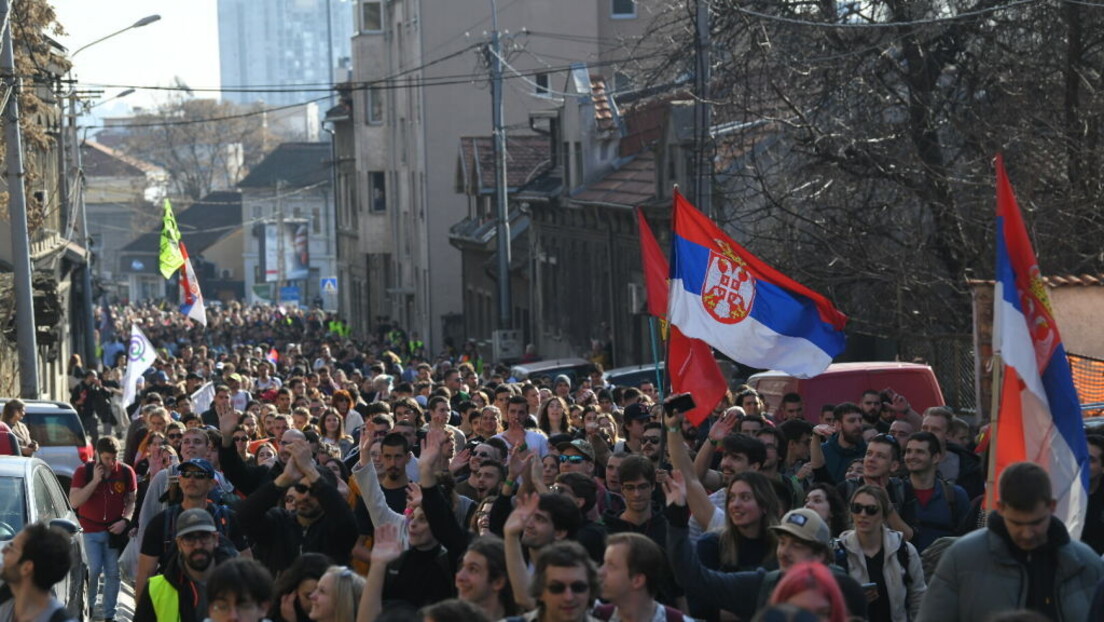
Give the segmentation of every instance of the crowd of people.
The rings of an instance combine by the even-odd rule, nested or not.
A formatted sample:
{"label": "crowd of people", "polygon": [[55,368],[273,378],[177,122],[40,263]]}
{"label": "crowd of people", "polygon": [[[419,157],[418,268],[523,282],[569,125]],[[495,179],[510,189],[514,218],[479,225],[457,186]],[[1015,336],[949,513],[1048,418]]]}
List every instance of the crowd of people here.
{"label": "crowd of people", "polygon": [[[905,396],[877,389],[809,409],[799,394],[788,394],[772,409],[751,387],[734,386],[703,422],[689,421],[685,396],[660,397],[653,382],[631,387],[607,386],[600,365],[581,377],[515,379],[505,367],[484,364],[473,347],[428,358],[418,340],[388,327],[366,341],[354,342],[333,316],[263,307],[218,309],[206,333],[186,326],[178,315],[148,307],[113,311],[118,322],[139,321],[161,353],[121,429],[106,427],[120,419],[95,405],[114,388],[93,389],[101,374],[81,367],[73,397],[88,425],[98,428],[94,460],[74,475],[69,498],[81,522],[102,619],[114,622],[121,576],[134,577],[137,621],[256,620],[315,622],[534,620],[541,622],[719,620],[1087,620],[1104,612],[1104,523],[1099,486],[1104,437],[1089,437],[1093,483],[1088,523],[1079,542],[1055,515],[1055,495],[1045,470],[1031,463],[1011,464],[1002,474],[995,511],[984,510],[985,462],[973,448],[976,430],[945,406],[914,412]],[[33,558],[29,572],[5,549],[4,579],[41,585]],[[109,364],[102,375],[110,380],[120,371]]]}

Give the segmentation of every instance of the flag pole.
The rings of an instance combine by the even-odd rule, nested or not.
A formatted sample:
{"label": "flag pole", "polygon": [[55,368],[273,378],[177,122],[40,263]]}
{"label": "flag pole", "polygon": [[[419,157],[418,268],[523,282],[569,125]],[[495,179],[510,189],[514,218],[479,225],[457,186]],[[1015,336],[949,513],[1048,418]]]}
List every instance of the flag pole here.
{"label": "flag pole", "polygon": [[666,386],[663,381],[663,374],[660,368],[659,347],[657,338],[656,323],[656,317],[649,315],[649,329],[655,376],[655,383],[660,395],[660,400],[665,399],[666,391]]}
{"label": "flag pole", "polygon": [[991,360],[992,369],[991,392],[991,402],[988,449],[988,469],[986,481],[985,502],[985,508],[991,511],[995,509],[998,496],[996,472],[997,464],[997,438],[1001,400],[1001,395],[1003,391],[1003,362],[999,352],[994,354]]}

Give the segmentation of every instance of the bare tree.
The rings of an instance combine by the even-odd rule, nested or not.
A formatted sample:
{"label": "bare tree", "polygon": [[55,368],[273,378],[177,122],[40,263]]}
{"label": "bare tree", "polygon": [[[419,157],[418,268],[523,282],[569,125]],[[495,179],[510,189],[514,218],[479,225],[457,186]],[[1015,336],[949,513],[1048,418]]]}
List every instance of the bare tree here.
{"label": "bare tree", "polygon": [[149,113],[137,115],[129,125],[122,146],[127,153],[162,166],[170,175],[172,193],[200,200],[213,190],[231,188],[277,144],[265,126],[262,104],[245,107],[233,103],[206,99],[179,98],[166,103]]}

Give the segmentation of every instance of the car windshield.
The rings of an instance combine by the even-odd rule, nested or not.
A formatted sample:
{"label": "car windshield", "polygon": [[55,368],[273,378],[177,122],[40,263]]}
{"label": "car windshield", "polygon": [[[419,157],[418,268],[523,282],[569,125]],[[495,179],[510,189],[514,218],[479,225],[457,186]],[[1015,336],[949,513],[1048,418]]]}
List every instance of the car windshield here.
{"label": "car windshield", "polygon": [[0,476],[0,540],[10,540],[23,528],[26,518],[25,494],[23,489],[24,481],[21,477]]}

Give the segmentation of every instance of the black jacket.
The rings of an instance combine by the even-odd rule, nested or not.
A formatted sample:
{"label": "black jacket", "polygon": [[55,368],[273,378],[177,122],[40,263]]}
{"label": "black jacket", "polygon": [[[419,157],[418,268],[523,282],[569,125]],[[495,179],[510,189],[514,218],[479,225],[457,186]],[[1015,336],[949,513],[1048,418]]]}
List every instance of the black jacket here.
{"label": "black jacket", "polygon": [[239,503],[237,509],[238,519],[253,543],[256,557],[265,564],[274,575],[286,569],[303,553],[321,553],[327,555],[338,565],[347,564],[358,536],[357,524],[352,510],[334,486],[321,478],[313,484],[311,491],[323,509],[323,516],[305,528],[299,522],[295,513],[279,506],[287,490],[270,480]]}
{"label": "black jacket", "polygon": [[269,467],[262,465],[247,465],[233,446],[228,447],[220,445],[219,450],[220,465],[223,473],[234,486],[235,490],[247,495],[252,494],[264,484],[272,481],[283,472],[284,466],[278,459]]}

